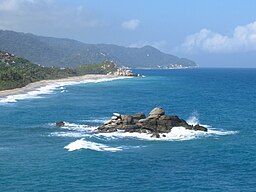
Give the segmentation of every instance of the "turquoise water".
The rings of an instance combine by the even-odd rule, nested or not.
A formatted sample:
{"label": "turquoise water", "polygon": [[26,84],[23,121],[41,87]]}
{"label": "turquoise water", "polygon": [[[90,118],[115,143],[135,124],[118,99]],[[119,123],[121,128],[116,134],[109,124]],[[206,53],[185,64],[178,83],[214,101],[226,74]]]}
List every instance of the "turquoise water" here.
{"label": "turquoise water", "polygon": [[[0,191],[138,191],[256,191],[256,112],[256,69],[195,69],[193,70],[141,70],[135,71],[146,76],[141,78],[120,79],[106,82],[48,86],[37,91],[19,96],[0,99]],[[209,127],[209,133],[192,132],[177,128],[163,140],[154,140],[147,135],[119,133],[115,134],[94,134],[93,129],[111,116],[113,112],[128,113],[143,112],[147,113],[156,106],[161,106],[165,108],[167,114],[176,114],[191,123],[199,123]],[[60,128],[55,127],[54,122],[63,120],[67,122],[67,126]]]}

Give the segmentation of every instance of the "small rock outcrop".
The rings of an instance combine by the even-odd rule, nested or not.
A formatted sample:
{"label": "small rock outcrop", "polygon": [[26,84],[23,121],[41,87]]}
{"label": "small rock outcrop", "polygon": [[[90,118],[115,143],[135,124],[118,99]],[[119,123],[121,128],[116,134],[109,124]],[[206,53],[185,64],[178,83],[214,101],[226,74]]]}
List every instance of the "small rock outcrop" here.
{"label": "small rock outcrop", "polygon": [[55,125],[58,127],[61,127],[65,126],[65,123],[62,121],[58,122],[57,121]]}
{"label": "small rock outcrop", "polygon": [[114,72],[114,75],[123,76],[139,76],[137,75],[132,72],[133,71],[125,68],[118,68],[116,72]]}
{"label": "small rock outcrop", "polygon": [[152,138],[153,137],[159,138],[162,133],[162,137],[166,137],[167,136],[163,133],[169,133],[173,127],[176,127],[181,126],[185,128],[190,130],[201,131],[207,131],[207,128],[204,127],[199,125],[189,125],[185,120],[181,119],[177,116],[169,116],[165,115],[165,113],[164,109],[160,107],[156,107],[150,112],[148,117],[146,117],[144,113],[139,113],[131,115],[126,115],[117,113],[113,113],[113,115],[110,120],[105,121],[103,125],[97,128],[98,133],[99,132],[114,132],[118,130],[123,130],[126,132],[132,132],[145,133],[152,134]]}

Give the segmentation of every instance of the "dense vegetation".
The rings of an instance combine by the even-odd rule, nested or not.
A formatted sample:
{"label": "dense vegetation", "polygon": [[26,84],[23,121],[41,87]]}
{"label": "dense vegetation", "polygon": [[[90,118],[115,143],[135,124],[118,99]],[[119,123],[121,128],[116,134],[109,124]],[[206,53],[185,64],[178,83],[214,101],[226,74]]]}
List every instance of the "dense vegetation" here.
{"label": "dense vegetation", "polygon": [[41,64],[47,66],[70,67],[76,67],[84,64],[93,63],[99,63],[107,60],[111,60],[120,65],[135,68],[143,67],[144,68],[167,67],[174,64],[185,66],[196,66],[195,62],[187,59],[183,59],[176,56],[164,53],[150,46],[146,46],[141,48],[129,48],[115,45],[103,44],[93,45],[95,44],[86,44],[75,40],[45,37],[38,36],[26,33],[20,33],[4,30],[0,30],[0,50],[5,50],[28,59],[34,63]]}
{"label": "dense vegetation", "polygon": [[81,66],[75,69],[77,75],[92,74],[106,74],[110,72],[115,72],[117,68],[117,65],[115,63],[107,61],[102,62],[97,64],[89,64]]}
{"label": "dense vegetation", "polygon": [[90,73],[95,74],[105,74],[116,70],[116,66],[114,63],[107,61],[97,64],[91,64],[83,66],[73,69],[67,68],[49,67],[45,67],[32,63],[28,60],[15,56],[5,52],[0,52],[0,90],[12,89],[22,87],[30,83],[42,80],[55,79],[63,78],[73,76],[88,74]]}

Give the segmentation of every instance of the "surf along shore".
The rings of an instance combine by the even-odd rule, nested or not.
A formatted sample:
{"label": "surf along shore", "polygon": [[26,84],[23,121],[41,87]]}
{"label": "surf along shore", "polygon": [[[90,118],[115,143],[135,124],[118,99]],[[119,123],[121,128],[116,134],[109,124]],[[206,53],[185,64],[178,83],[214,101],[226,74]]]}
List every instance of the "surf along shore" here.
{"label": "surf along shore", "polygon": [[112,75],[106,75],[92,74],[88,74],[90,75],[78,76],[65,78],[61,79],[49,80],[44,80],[28,84],[25,87],[8,90],[6,90],[0,91],[0,98],[3,97],[7,97],[11,95],[16,95],[26,93],[34,90],[41,87],[53,84],[69,82],[80,82],[94,80],[109,79],[121,77],[122,76]]}

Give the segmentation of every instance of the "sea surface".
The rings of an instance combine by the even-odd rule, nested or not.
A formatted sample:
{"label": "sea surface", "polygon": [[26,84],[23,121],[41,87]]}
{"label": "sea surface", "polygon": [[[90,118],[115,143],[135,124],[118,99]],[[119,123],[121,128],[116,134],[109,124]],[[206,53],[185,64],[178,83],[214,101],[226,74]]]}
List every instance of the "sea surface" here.
{"label": "sea surface", "polygon": [[[197,192],[204,191],[216,192],[221,191],[235,192],[246,191],[256,191],[256,69],[205,69],[174,70],[135,70],[144,77],[118,79],[84,82],[80,84],[74,83],[66,83],[46,86],[31,92],[5,98],[0,98],[0,191],[45,191],[49,192],[78,191],[109,192],[132,191],[140,192],[161,191],[193,191]],[[113,112],[128,114],[139,112],[149,113],[151,109],[158,106],[163,107],[168,115],[177,115],[192,124],[201,123],[209,128],[208,133],[184,130],[180,127],[176,128],[164,138],[154,139],[145,134],[130,134],[121,132],[104,134],[95,134],[94,129],[112,116]],[[55,126],[56,121],[65,121],[67,125],[61,128]]]}

